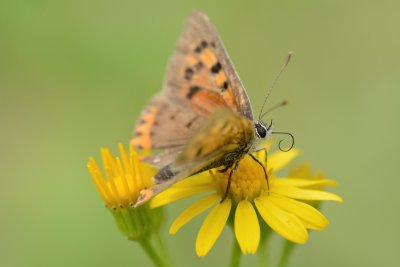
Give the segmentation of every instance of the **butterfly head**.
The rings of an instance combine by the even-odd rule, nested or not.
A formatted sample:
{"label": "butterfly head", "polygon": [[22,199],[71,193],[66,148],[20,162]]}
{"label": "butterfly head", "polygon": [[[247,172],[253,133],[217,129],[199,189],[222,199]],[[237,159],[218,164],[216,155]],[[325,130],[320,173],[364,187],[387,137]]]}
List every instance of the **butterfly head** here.
{"label": "butterfly head", "polygon": [[271,122],[267,125],[264,123],[260,121],[255,122],[255,125],[254,123],[256,137],[263,139],[265,139],[269,137],[272,133],[273,124],[271,119]]}

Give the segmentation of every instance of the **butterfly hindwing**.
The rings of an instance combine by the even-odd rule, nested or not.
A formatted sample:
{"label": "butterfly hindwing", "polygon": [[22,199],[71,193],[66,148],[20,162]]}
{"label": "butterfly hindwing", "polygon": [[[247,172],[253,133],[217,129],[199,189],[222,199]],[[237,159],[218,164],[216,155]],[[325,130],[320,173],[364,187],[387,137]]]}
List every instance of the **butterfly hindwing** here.
{"label": "butterfly hindwing", "polygon": [[136,137],[131,140],[131,143],[142,149],[166,149],[180,147],[184,145],[188,137],[187,133],[200,117],[195,111],[184,106],[175,104],[163,96],[159,95],[154,97],[146,109],[142,113],[135,129],[135,133]]}
{"label": "butterfly hindwing", "polygon": [[132,144],[141,149],[149,150],[158,149],[162,149],[163,153],[154,154],[145,158],[145,161],[157,166],[162,166],[171,162],[187,141],[192,129],[197,127],[197,124],[201,122],[203,118],[196,112],[192,109],[186,107],[182,104],[178,105],[168,100],[165,96],[159,95],[153,98],[147,108],[143,110],[136,125],[134,136],[131,140]]}

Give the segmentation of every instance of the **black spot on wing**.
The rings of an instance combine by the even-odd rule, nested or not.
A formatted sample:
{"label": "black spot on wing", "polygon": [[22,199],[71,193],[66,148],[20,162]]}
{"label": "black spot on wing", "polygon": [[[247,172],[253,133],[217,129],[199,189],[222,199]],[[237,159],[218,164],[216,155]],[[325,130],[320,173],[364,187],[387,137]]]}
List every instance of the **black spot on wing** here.
{"label": "black spot on wing", "polygon": [[208,45],[208,44],[204,39],[195,49],[194,51],[197,53],[201,53],[203,49],[207,47]]}
{"label": "black spot on wing", "polygon": [[187,123],[186,124],[185,126],[188,128],[190,128],[194,121],[195,122],[198,118],[198,116],[197,116],[192,119]]}
{"label": "black spot on wing", "polygon": [[219,73],[221,71],[222,67],[223,66],[219,63],[221,62],[218,62],[214,64],[211,68],[211,72],[215,74]]}
{"label": "black spot on wing", "polygon": [[224,91],[227,90],[229,85],[227,81],[225,81],[222,86],[221,88],[223,92]]}
{"label": "black spot on wing", "polygon": [[194,66],[196,70],[197,70],[201,69],[204,65],[202,61],[198,61]]}
{"label": "black spot on wing", "polygon": [[186,96],[188,99],[192,99],[196,93],[200,90],[200,87],[196,86],[192,86],[189,90],[189,91],[186,95]]}
{"label": "black spot on wing", "polygon": [[185,71],[185,78],[186,80],[190,80],[192,77],[194,73],[193,69],[191,68],[187,68]]}

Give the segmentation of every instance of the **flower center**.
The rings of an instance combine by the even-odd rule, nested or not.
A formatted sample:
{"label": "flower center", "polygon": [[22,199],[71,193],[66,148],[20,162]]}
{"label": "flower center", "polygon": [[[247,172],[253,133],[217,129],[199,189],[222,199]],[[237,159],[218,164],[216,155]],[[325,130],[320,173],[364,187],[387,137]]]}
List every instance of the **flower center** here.
{"label": "flower center", "polygon": [[[248,199],[250,201],[259,196],[263,191],[268,190],[267,180],[264,173],[262,166],[259,164],[249,156],[245,156],[239,163],[238,169],[232,174],[230,187],[228,197],[237,203],[244,199]],[[215,169],[212,172],[212,176],[217,183],[219,192],[223,197],[227,189],[228,180],[231,169],[227,170],[226,172],[222,173]],[[263,159],[259,160],[264,163]]]}

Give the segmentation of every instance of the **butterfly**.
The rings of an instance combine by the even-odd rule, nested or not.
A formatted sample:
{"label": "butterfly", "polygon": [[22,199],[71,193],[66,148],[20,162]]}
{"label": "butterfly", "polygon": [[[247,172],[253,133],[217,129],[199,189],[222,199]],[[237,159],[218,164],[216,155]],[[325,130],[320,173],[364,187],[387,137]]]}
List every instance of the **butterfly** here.
{"label": "butterfly", "polygon": [[272,134],[272,123],[266,124],[260,120],[254,120],[251,105],[247,94],[215,28],[206,15],[198,11],[193,11],[188,18],[178,41],[176,49],[169,62],[167,69],[162,91],[151,100],[148,106],[141,114],[136,126],[131,143],[140,149],[164,151],[161,153],[149,156],[144,160],[150,163],[162,167],[153,178],[155,185],[149,188],[142,190],[135,206],[141,205],[176,182],[193,175],[214,168],[221,167],[220,172],[230,171],[227,189],[223,201],[228,194],[232,173],[238,168],[240,160],[247,154],[260,164],[268,181],[267,173],[262,163],[250,153],[259,150],[259,140],[264,140]]}

